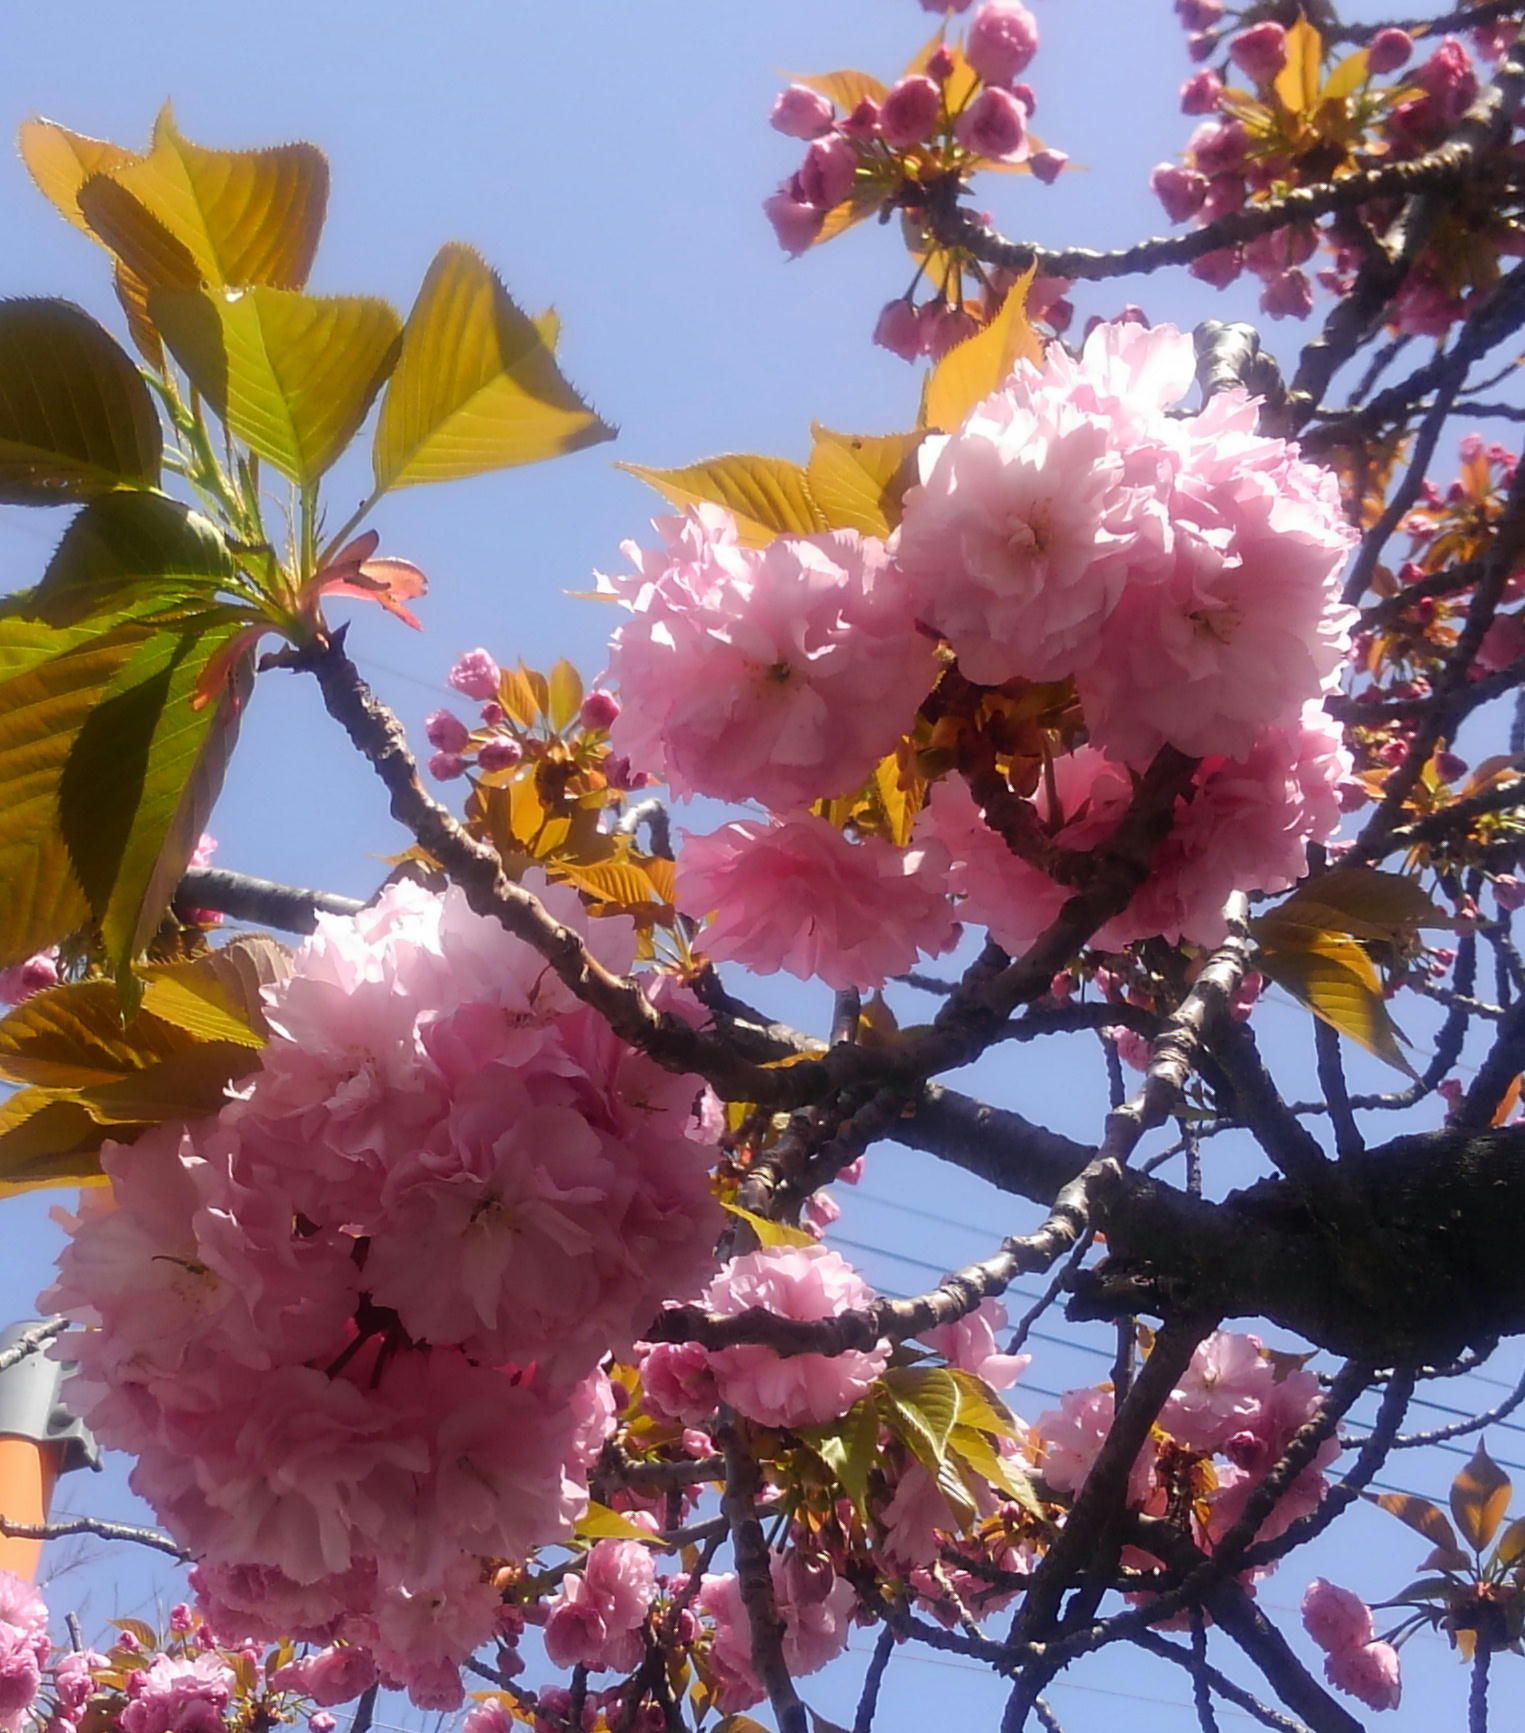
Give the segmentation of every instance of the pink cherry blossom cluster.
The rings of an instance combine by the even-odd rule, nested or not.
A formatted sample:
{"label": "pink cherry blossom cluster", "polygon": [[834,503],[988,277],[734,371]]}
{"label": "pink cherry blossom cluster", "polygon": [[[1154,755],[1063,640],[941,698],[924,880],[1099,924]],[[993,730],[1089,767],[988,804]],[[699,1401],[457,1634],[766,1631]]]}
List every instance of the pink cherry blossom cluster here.
{"label": "pink cherry blossom cluster", "polygon": [[1396,1709],[1401,1701],[1400,1657],[1392,1644],[1377,1640],[1370,1607],[1353,1593],[1319,1577],[1310,1584],[1301,1603],[1302,1620],[1310,1637],[1325,1651],[1325,1673],[1331,1683],[1376,1711]]}
{"label": "pink cherry blossom cluster", "polygon": [[51,1647],[47,1633],[48,1612],[45,1604],[29,1583],[9,1571],[0,1571],[0,1728],[6,1733],[17,1733],[38,1698]]}
{"label": "pink cherry blossom cluster", "polygon": [[[257,1072],[215,1117],[103,1149],[110,1189],[85,1194],[48,1303],[86,1328],[71,1340],[71,1402],[105,1443],[134,1453],[133,1484],[198,1561],[193,1580],[219,1633],[353,1645],[425,1706],[460,1702],[459,1662],[492,1634],[500,1606],[489,1564],[566,1537],[587,1503],[586,1474],[612,1422],[613,1398],[599,1362],[629,1345],[664,1300],[691,1295],[708,1271],[720,1217],[709,1190],[713,1126],[699,1081],[666,1073],[626,1045],[552,977],[539,956],[464,904],[401,882],[355,919],[326,918],[267,1001],[272,1035]],[[574,892],[536,885],[556,919],[581,932],[603,965],[624,973],[634,958],[634,929],[620,918],[590,924]]]}
{"label": "pink cherry blossom cluster", "polygon": [[[1276,1464],[1293,1437],[1315,1412],[1322,1394],[1316,1375],[1304,1369],[1281,1372],[1255,1336],[1218,1331],[1199,1346],[1187,1371],[1161,1410],[1153,1437],[1140,1451],[1130,1470],[1128,1501],[1131,1509],[1158,1516],[1170,1508],[1174,1489],[1166,1476],[1182,1470],[1166,1456],[1162,1434],[1190,1458],[1212,1462],[1212,1488],[1193,1502],[1198,1541],[1209,1551],[1238,1519],[1255,1487]],[[1058,1409],[1041,1414],[1033,1431],[1042,1480],[1057,1493],[1078,1491],[1110,1431],[1115,1411],[1111,1386],[1066,1392]],[[1279,1499],[1255,1538],[1271,1540],[1318,1506],[1327,1485],[1323,1471],[1339,1452],[1339,1440],[1331,1438]]]}
{"label": "pink cherry blossom cluster", "polygon": [[[525,748],[508,718],[501,699],[502,670],[487,650],[480,647],[464,652],[450,668],[447,679],[453,689],[480,704],[479,724],[475,729],[451,710],[440,707],[425,719],[425,736],[433,750],[428,766],[430,774],[438,781],[459,779],[473,763],[478,770],[489,773],[514,770],[525,759]],[[619,713],[619,703],[610,692],[595,688],[584,695],[576,721],[585,732],[606,731]]]}
{"label": "pink cherry blossom cluster", "polygon": [[[1245,122],[1244,96],[1276,104],[1271,89],[1289,61],[1288,30],[1279,22],[1264,19],[1226,38],[1227,57],[1221,72],[1204,66],[1182,83],[1179,101],[1184,114],[1204,117],[1188,141],[1185,164],[1160,163],[1151,174],[1151,186],[1171,220],[1205,224],[1299,182],[1299,162],[1277,141],[1260,139]],[[1380,29],[1366,46],[1362,76],[1345,96],[1358,123],[1353,167],[1414,158],[1441,145],[1477,97],[1479,84],[1471,55],[1459,37],[1445,36],[1418,66],[1410,67],[1416,43],[1403,28]],[[1316,279],[1336,297],[1346,294],[1372,243],[1371,230],[1386,227],[1398,206],[1377,204],[1318,223],[1294,223],[1252,240],[1219,248],[1192,263],[1192,274],[1221,288],[1247,270],[1262,280],[1261,309],[1271,317],[1303,317],[1312,310],[1314,285],[1307,269],[1323,241],[1332,258]],[[1395,298],[1388,322],[1397,332],[1442,337],[1492,277],[1487,271],[1470,283],[1442,244],[1423,253]],[[1177,0],[1176,13],[1189,30],[1192,59],[1208,62],[1224,41],[1222,0]],[[1468,247],[1515,255],[1523,244],[1510,226],[1481,208],[1465,218]],[[1496,22],[1473,34],[1478,52],[1495,60],[1509,41]],[[1325,150],[1323,132],[1314,132],[1303,149]],[[1401,75],[1388,87],[1372,81],[1391,74]],[[1316,169],[1316,179],[1328,175],[1326,163]]]}
{"label": "pink cherry blossom cluster", "polygon": [[1107,841],[1130,806],[1136,774],[1166,745],[1200,761],[1149,881],[1097,942],[1113,950],[1153,934],[1210,945],[1223,937],[1222,908],[1232,890],[1283,892],[1303,875],[1307,846],[1336,832],[1350,760],[1319,706],[1346,664],[1353,611],[1338,602],[1337,579],[1352,541],[1333,478],[1256,428],[1256,403],[1241,391],[1218,393],[1195,418],[1172,414],[1194,384],[1194,348],[1182,332],[1127,322],[1096,327],[1076,358],[1055,343],[1041,366],[1025,363],[951,435],[924,439],[902,522],[887,544],[846,532],[743,547],[728,514],[710,505],[660,523],[661,550],[626,549],[635,573],[601,581],[630,614],[614,639],[611,667],[625,699],[613,742],[682,793],[765,803],[771,821],[743,820],[687,842],[679,865],[679,904],[694,915],[714,914],[704,940],[711,956],[845,986],[874,986],[955,942],[949,895],[1007,949],[1022,950],[1056,916],[1070,889],[1010,852],[960,781],[937,782],[908,851],[872,834],[851,842],[809,804],[856,791],[907,732],[939,671],[932,640],[944,639],[966,677],[984,685],[1074,679],[1090,743],[1060,758],[1033,800],[1037,820],[1059,847],[1079,854]]}

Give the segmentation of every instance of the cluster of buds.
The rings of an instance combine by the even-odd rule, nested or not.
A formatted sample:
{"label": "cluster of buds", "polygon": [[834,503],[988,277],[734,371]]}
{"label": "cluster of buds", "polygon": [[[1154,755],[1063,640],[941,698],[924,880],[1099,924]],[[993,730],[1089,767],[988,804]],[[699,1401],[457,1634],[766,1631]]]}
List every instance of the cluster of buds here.
{"label": "cluster of buds", "polygon": [[[945,198],[981,168],[1017,169],[1051,185],[1068,163],[1065,152],[1042,147],[1028,130],[1037,100],[1022,76],[1039,47],[1038,23],[1021,0],[986,0],[970,21],[962,46],[937,40],[892,87],[862,74],[833,74],[792,84],[777,97],[771,119],[776,130],[807,143],[804,161],[763,207],[784,249],[794,256],[873,213],[904,212],[906,245],[919,264],[911,289],[882,311],[875,340],[905,358],[940,354],[979,327],[999,305],[1006,286],[974,270],[973,263],[941,247],[927,230],[925,205],[931,197]],[[936,293],[918,305],[915,293],[925,277]],[[976,279],[969,295],[964,292],[966,270]]]}
{"label": "cluster of buds", "polygon": [[[1227,34],[1221,0],[1175,0],[1193,59],[1203,64],[1180,87],[1182,113],[1203,118],[1188,142],[1184,163],[1161,163],[1150,181],[1170,220],[1209,224],[1227,213],[1387,163],[1418,158],[1446,141],[1478,96],[1479,82],[1472,56],[1459,37],[1446,36],[1415,66],[1415,42],[1401,27],[1381,28],[1365,46],[1325,67],[1329,45],[1305,17],[1289,27],[1270,19]],[[1336,296],[1347,294],[1354,274],[1399,210],[1397,198],[1333,214],[1325,223],[1294,223],[1244,244],[1228,244],[1197,259],[1190,268],[1201,280],[1221,288],[1247,270],[1262,280],[1261,310],[1271,317],[1304,317],[1314,306],[1312,264],[1322,242],[1329,256],[1316,281]],[[1473,297],[1497,278],[1499,257],[1520,253],[1525,237],[1500,194],[1497,176],[1484,175],[1458,197],[1415,264],[1388,314],[1395,332],[1442,337]],[[1478,52],[1496,57],[1502,47],[1497,26],[1474,33]],[[1513,165],[1509,146],[1497,152],[1501,170]]]}

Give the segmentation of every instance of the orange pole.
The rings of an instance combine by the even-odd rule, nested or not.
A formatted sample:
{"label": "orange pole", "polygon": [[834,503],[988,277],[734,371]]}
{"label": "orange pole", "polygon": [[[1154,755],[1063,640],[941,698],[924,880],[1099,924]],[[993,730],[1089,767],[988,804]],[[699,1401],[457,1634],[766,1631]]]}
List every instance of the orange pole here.
{"label": "orange pole", "polygon": [[[39,1524],[46,1522],[58,1469],[59,1450],[55,1444],[40,1445],[30,1439],[11,1436],[0,1437],[0,1514],[16,1523]],[[30,1582],[36,1578],[43,1542],[0,1536],[0,1569],[11,1571]]]}

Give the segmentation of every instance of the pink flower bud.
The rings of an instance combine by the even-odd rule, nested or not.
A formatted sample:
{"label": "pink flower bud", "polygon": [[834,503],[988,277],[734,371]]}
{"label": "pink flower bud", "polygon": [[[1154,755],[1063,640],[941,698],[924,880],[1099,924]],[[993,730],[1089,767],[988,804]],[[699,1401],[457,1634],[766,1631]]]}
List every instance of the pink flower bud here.
{"label": "pink flower bud", "polygon": [[1434,764],[1439,775],[1447,782],[1453,782],[1466,773],[1469,767],[1468,762],[1453,752],[1445,750],[1435,753]]}
{"label": "pink flower bud", "polygon": [[1149,185],[1172,222],[1184,222],[1200,209],[1207,194],[1208,184],[1206,177],[1192,170],[1168,162],[1157,165],[1151,173]]}
{"label": "pink flower bud", "polygon": [[1240,172],[1250,141],[1243,123],[1236,120],[1220,122],[1205,122],[1193,131],[1189,144],[1195,167],[1209,177]]}
{"label": "pink flower bud", "polygon": [[800,186],[807,202],[823,211],[830,210],[851,196],[857,168],[857,154],[851,142],[838,133],[829,137],[818,139],[810,145],[799,173]]}
{"label": "pink flower bud", "polygon": [[1363,1645],[1373,1641],[1374,1629],[1370,1609],[1360,1597],[1322,1578],[1317,1578],[1307,1588],[1301,1604],[1301,1613],[1305,1630],[1318,1646],[1329,1652]]}
{"label": "pink flower bud", "polygon": [[1510,913],[1518,909],[1525,901],[1525,881],[1512,874],[1501,874],[1494,880],[1493,887],[1496,906],[1501,912]]}
{"label": "pink flower bud", "polygon": [[904,297],[888,302],[881,311],[876,322],[873,334],[874,343],[907,361],[914,361],[922,352],[923,336],[918,309]]}
{"label": "pink flower bud", "polygon": [[1016,161],[1024,150],[1026,135],[1026,116],[1023,107],[1008,91],[989,85],[961,113],[954,127],[955,137],[969,152],[993,161]]}
{"label": "pink flower bud", "polygon": [[457,754],[442,752],[438,752],[430,758],[428,765],[429,774],[438,781],[452,780],[460,777],[464,772],[466,767],[464,758]]}
{"label": "pink flower bud", "polygon": [[938,85],[929,77],[914,75],[902,79],[888,92],[881,107],[880,129],[885,141],[898,149],[922,143],[931,136],[941,117],[942,99]]}
{"label": "pink flower bud", "polygon": [[580,722],[584,728],[598,730],[610,728],[618,717],[621,709],[619,702],[611,692],[601,688],[593,688],[584,698],[580,711]]}
{"label": "pink flower bud", "polygon": [[816,138],[832,129],[834,109],[830,100],[820,93],[803,84],[796,83],[789,86],[776,98],[769,116],[772,127],[786,136],[807,140]]}
{"label": "pink flower bud", "polygon": [[1175,10],[1182,27],[1192,31],[1210,30],[1221,18],[1224,10],[1224,0],[1175,0]]}
{"label": "pink flower bud", "polygon": [[502,706],[495,701],[490,701],[482,706],[480,714],[482,722],[488,726],[496,727],[504,721],[505,712]]}
{"label": "pink flower bud", "polygon": [[1032,174],[1040,183],[1047,185],[1052,184],[1063,171],[1070,159],[1067,153],[1058,149],[1049,148],[1033,154],[1029,159],[1029,167]]}
{"label": "pink flower bud", "polygon": [[325,1710],[318,1710],[308,1717],[308,1726],[311,1733],[333,1733],[337,1726],[337,1720],[331,1713]]}
{"label": "pink flower bud", "polygon": [[1282,272],[1265,283],[1260,299],[1260,308],[1268,315],[1275,318],[1306,317],[1312,308],[1312,285],[1305,273],[1296,267]]}
{"label": "pink flower bud", "polygon": [[463,654],[449,671],[448,682],[454,689],[475,700],[482,701],[496,698],[501,676],[497,663],[485,649],[477,648]]}
{"label": "pink flower bud", "polygon": [[963,13],[973,0],[920,0],[923,9],[929,12],[943,15]]}
{"label": "pink flower bud", "polygon": [[1328,1654],[1325,1664],[1325,1675],[1333,1685],[1377,1711],[1396,1709],[1401,1701],[1401,1668],[1397,1651],[1387,1642],[1373,1642],[1359,1647],[1341,1649]]}
{"label": "pink flower bud", "polygon": [[1020,0],[987,0],[970,25],[964,50],[971,67],[987,84],[1006,86],[1027,67],[1039,47],[1039,31],[1036,18]]}
{"label": "pink flower bud", "polygon": [[524,756],[523,749],[518,741],[508,736],[490,741],[481,748],[477,756],[480,769],[486,772],[496,772],[512,769],[522,762]]}
{"label": "pink flower bud", "polygon": [[791,256],[799,256],[813,244],[821,228],[825,213],[795,196],[787,185],[764,201],[763,210],[773,227],[780,246]]}
{"label": "pink flower bud", "polygon": [[839,129],[844,135],[854,139],[865,141],[878,136],[880,131],[880,107],[872,98],[865,96],[859,102],[848,117],[841,122]]}
{"label": "pink flower bud", "polygon": [[425,720],[425,735],[429,744],[439,752],[459,755],[465,752],[469,744],[470,732],[464,723],[451,712],[442,708],[430,714]]}
{"label": "pink flower bud", "polygon": [[1192,75],[1182,83],[1179,93],[1179,104],[1182,113],[1189,115],[1204,115],[1216,112],[1223,89],[1222,82],[1217,73],[1209,69],[1205,69]]}
{"label": "pink flower bud", "polygon": [[938,83],[943,85],[952,74],[957,64],[952,53],[945,44],[940,44],[927,61],[925,70],[928,76]]}
{"label": "pink flower bud", "polygon": [[170,1631],[176,1635],[187,1635],[194,1627],[194,1615],[189,1605],[185,1603],[176,1603],[171,1607],[168,1621]]}
{"label": "pink flower bud", "polygon": [[931,359],[938,360],[959,343],[972,336],[979,327],[973,316],[963,309],[938,302],[927,303],[922,310],[922,322],[924,329],[924,351]]}
{"label": "pink flower bud", "polygon": [[1017,82],[1010,87],[1011,93],[1024,108],[1030,120],[1036,112],[1037,105],[1036,96],[1031,86],[1024,82]]}
{"label": "pink flower bud", "polygon": [[1195,64],[1200,64],[1212,58],[1217,48],[1219,39],[1216,33],[1204,32],[1188,37],[1188,58]]}
{"label": "pink flower bud", "polygon": [[1388,27],[1379,31],[1372,39],[1367,50],[1367,63],[1371,74],[1380,75],[1396,71],[1408,62],[1413,52],[1413,40],[1407,32],[1397,27]]}
{"label": "pink flower bud", "polygon": [[1249,78],[1259,85],[1268,85],[1287,64],[1287,34],[1284,26],[1269,20],[1241,32],[1229,44],[1229,56]]}

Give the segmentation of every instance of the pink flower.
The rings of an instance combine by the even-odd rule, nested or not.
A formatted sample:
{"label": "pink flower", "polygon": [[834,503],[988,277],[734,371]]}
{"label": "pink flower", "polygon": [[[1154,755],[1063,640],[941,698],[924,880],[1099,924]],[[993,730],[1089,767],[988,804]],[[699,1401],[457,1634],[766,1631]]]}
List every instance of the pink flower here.
{"label": "pink flower", "polygon": [[1182,26],[1188,30],[1199,31],[1211,29],[1223,15],[1225,0],[1175,0],[1175,10]]}
{"label": "pink flower", "polygon": [[851,197],[857,170],[857,153],[849,140],[840,133],[816,140],[810,144],[799,172],[799,183],[806,202],[825,212]]}
{"label": "pink flower", "polygon": [[974,334],[980,327],[966,308],[938,300],[925,303],[921,309],[921,326],[924,351],[933,362],[939,360],[953,348]]}
{"label": "pink flower", "polygon": [[57,948],[53,947],[27,958],[21,963],[0,971],[0,1003],[18,1004],[38,993],[57,984],[59,977]]}
{"label": "pink flower", "polygon": [[913,303],[902,297],[887,303],[881,311],[874,327],[873,342],[903,359],[913,362],[923,351],[923,333],[918,310]]}
{"label": "pink flower", "polygon": [[9,1625],[0,1625],[0,1728],[6,1733],[17,1733],[38,1697],[41,1687],[41,1663],[46,1654],[45,1639],[39,1656],[38,1643]]}
{"label": "pink flower", "polygon": [[1224,86],[1218,74],[1206,68],[1187,78],[1180,88],[1179,99],[1181,111],[1188,115],[1207,115],[1217,111]]}
{"label": "pink flower", "polygon": [[1387,1642],[1372,1642],[1359,1647],[1339,1649],[1326,1656],[1325,1672],[1330,1683],[1377,1711],[1396,1709],[1401,1702],[1401,1680],[1400,1659],[1396,1650]]}
{"label": "pink flower", "polygon": [[1301,1604],[1302,1621],[1309,1635],[1319,1647],[1329,1652],[1363,1646],[1373,1641],[1375,1633],[1370,1609],[1360,1597],[1321,1578],[1317,1578],[1308,1586]]}
{"label": "pink flower", "polygon": [[1188,268],[1191,275],[1215,288],[1223,288],[1236,280],[1243,270],[1244,249],[1237,244],[1214,249],[1197,257]]}
{"label": "pink flower", "polygon": [[942,118],[942,95],[937,83],[922,74],[904,77],[888,91],[880,107],[879,130],[886,143],[898,149],[926,142]]}
{"label": "pink flower", "polygon": [[1041,184],[1050,185],[1055,181],[1067,166],[1070,159],[1067,153],[1060,150],[1050,148],[1035,153],[1029,157],[1028,164],[1032,174]]}
{"label": "pink flower", "polygon": [[1413,38],[1405,31],[1396,27],[1385,27],[1373,37],[1367,49],[1369,71],[1376,75],[1383,75],[1397,70],[1407,63],[1413,52]]}
{"label": "pink flower", "polygon": [[496,699],[501,677],[500,670],[496,662],[486,650],[480,647],[463,653],[449,671],[448,682],[454,689],[477,701]]}
{"label": "pink flower", "polygon": [[1205,176],[1175,164],[1161,163],[1151,172],[1150,185],[1171,221],[1178,222],[1184,221],[1200,209],[1206,195],[1208,183]]}
{"label": "pink flower", "polygon": [[1237,34],[1229,43],[1229,57],[1256,85],[1267,86],[1287,64],[1287,32],[1282,25],[1270,21],[1257,24]]}
{"label": "pink flower", "polygon": [[1290,317],[1297,318],[1305,317],[1313,308],[1312,284],[1303,270],[1292,268],[1281,272],[1267,280],[1260,298],[1261,309],[1271,317],[1280,318]]}
{"label": "pink flower", "polygon": [[[888,1364],[888,1347],[882,1344],[869,1351],[849,1350],[834,1356],[812,1353],[784,1356],[759,1345],[735,1346],[711,1353],[711,1362],[722,1400],[749,1418],[768,1426],[822,1425],[847,1413]],[[872,1302],[874,1292],[835,1251],[814,1247],[764,1249],[729,1261],[711,1281],[700,1302],[711,1311],[728,1318],[755,1306],[782,1317],[805,1321],[825,1319]]]}
{"label": "pink flower", "polygon": [[702,1424],[710,1420],[718,1403],[718,1392],[707,1351],[696,1342],[650,1344],[641,1361],[642,1390],[646,1406],[659,1417],[692,1425]]}
{"label": "pink flower", "polygon": [[1242,167],[1249,144],[1248,133],[1241,122],[1232,119],[1219,122],[1205,122],[1192,133],[1188,146],[1195,169],[1208,176],[1237,173]]}
{"label": "pink flower", "polygon": [[[784,1625],[783,1657],[791,1674],[798,1676],[816,1672],[838,1656],[846,1646],[855,1596],[850,1585],[825,1566],[814,1570],[792,1553],[786,1559],[774,1558],[771,1566],[776,1604]],[[713,1626],[713,1641],[703,1664],[718,1688],[718,1707],[725,1713],[735,1713],[760,1701],[766,1693],[753,1669],[750,1624],[736,1575],[728,1574],[705,1577],[693,1605]]]}
{"label": "pink flower", "polygon": [[461,1726],[461,1733],[520,1733],[521,1725],[498,1698],[489,1699],[474,1703],[464,1716]]}
{"label": "pink flower", "polygon": [[511,737],[501,737],[486,742],[477,752],[477,762],[480,770],[489,773],[513,769],[523,761],[524,749],[517,740]]}
{"label": "pink flower", "polygon": [[129,1701],[121,1714],[122,1733],[223,1733],[223,1715],[237,1683],[232,1671],[217,1654],[201,1654],[190,1662],[159,1654],[148,1668],[130,1675],[128,1689]]}
{"label": "pink flower", "polygon": [[439,752],[431,756],[428,762],[428,770],[431,777],[438,781],[456,780],[465,773],[466,760],[458,754]]}
{"label": "pink flower", "polygon": [[1030,1361],[1029,1355],[1009,1355],[998,1351],[996,1335],[1007,1328],[1006,1307],[996,1299],[985,1297],[974,1311],[951,1323],[935,1326],[918,1339],[953,1366],[971,1373],[999,1391],[1010,1387]]}
{"label": "pink flower", "polygon": [[1259,1415],[1275,1384],[1275,1373],[1255,1337],[1218,1330],[1198,1347],[1186,1372],[1161,1411],[1159,1425],[1187,1448],[1206,1454],[1217,1453],[1231,1437],[1245,1429]]}
{"label": "pink flower", "polygon": [[631,614],[612,642],[611,669],[620,682],[623,707],[611,733],[614,749],[667,779],[676,794],[705,793],[721,799],[758,800],[780,811],[858,789],[908,728],[937,674],[933,647],[915,628],[910,600],[881,543],[850,532],[779,538],[760,550],[739,546],[729,514],[703,510],[657,523],[667,547],[654,555],[626,545],[638,574],[602,581]]}
{"label": "pink flower", "polygon": [[982,90],[959,115],[954,124],[954,134],[959,143],[975,155],[994,161],[1018,161],[1024,155],[1026,143],[1026,110],[1014,95],[1000,87],[991,85]]}
{"label": "pink flower", "polygon": [[[1033,1430],[1042,1447],[1040,1466],[1043,1479],[1055,1491],[1073,1493],[1080,1489],[1108,1434],[1114,1417],[1114,1396],[1112,1390],[1099,1388],[1065,1392],[1059,1409],[1042,1413]],[[1135,1461],[1128,1480],[1128,1504],[1135,1509],[1144,1506],[1153,1487],[1154,1445],[1145,1443]]]}
{"label": "pink flower", "polygon": [[1483,674],[1501,672],[1525,657],[1525,620],[1518,615],[1500,614],[1495,617],[1484,634],[1473,660],[1473,671]]}
{"label": "pink flower", "polygon": [[825,96],[803,84],[796,83],[788,86],[775,100],[770,116],[771,126],[787,136],[807,140],[816,138],[831,129],[834,115],[833,105]]}
{"label": "pink flower", "polygon": [[377,1681],[374,1659],[364,1648],[346,1644],[325,1647],[290,1663],[275,1674],[272,1681],[278,1688],[294,1691],[310,1698],[321,1707],[332,1707],[358,1697]]}
{"label": "pink flower", "polygon": [[649,1549],[638,1541],[603,1540],[590,1549],[582,1573],[568,1573],[549,1603],[544,1637],[548,1656],[556,1667],[586,1666],[593,1670],[632,1671],[645,1653],[640,1633],[656,1591],[654,1566]]}
{"label": "pink flower", "polygon": [[470,731],[464,723],[450,711],[439,708],[425,719],[425,737],[438,753],[458,755],[462,754],[468,749],[470,741]]}
{"label": "pink flower", "polygon": [[601,688],[593,688],[585,697],[579,710],[579,721],[585,729],[604,730],[610,729],[619,715],[621,706],[613,694]]}
{"label": "pink flower", "polygon": [[813,245],[824,222],[825,212],[806,201],[795,185],[787,184],[763,202],[763,210],[773,228],[779,244],[790,256],[800,256]]}
{"label": "pink flower", "polygon": [[935,846],[901,850],[875,836],[852,843],[824,819],[809,815],[769,826],[753,822],[735,822],[706,837],[689,837],[679,860],[678,902],[690,914],[712,916],[701,941],[712,958],[739,962],[760,974],[783,970],[804,979],[817,978],[836,988],[881,986],[887,978],[913,967],[919,954],[940,955],[956,942],[957,930],[942,882],[943,858]]}
{"label": "pink flower", "polygon": [[989,85],[1008,86],[1030,63],[1039,45],[1039,32],[1036,18],[1020,0],[987,0],[969,26],[964,50],[970,65],[982,80]]}

